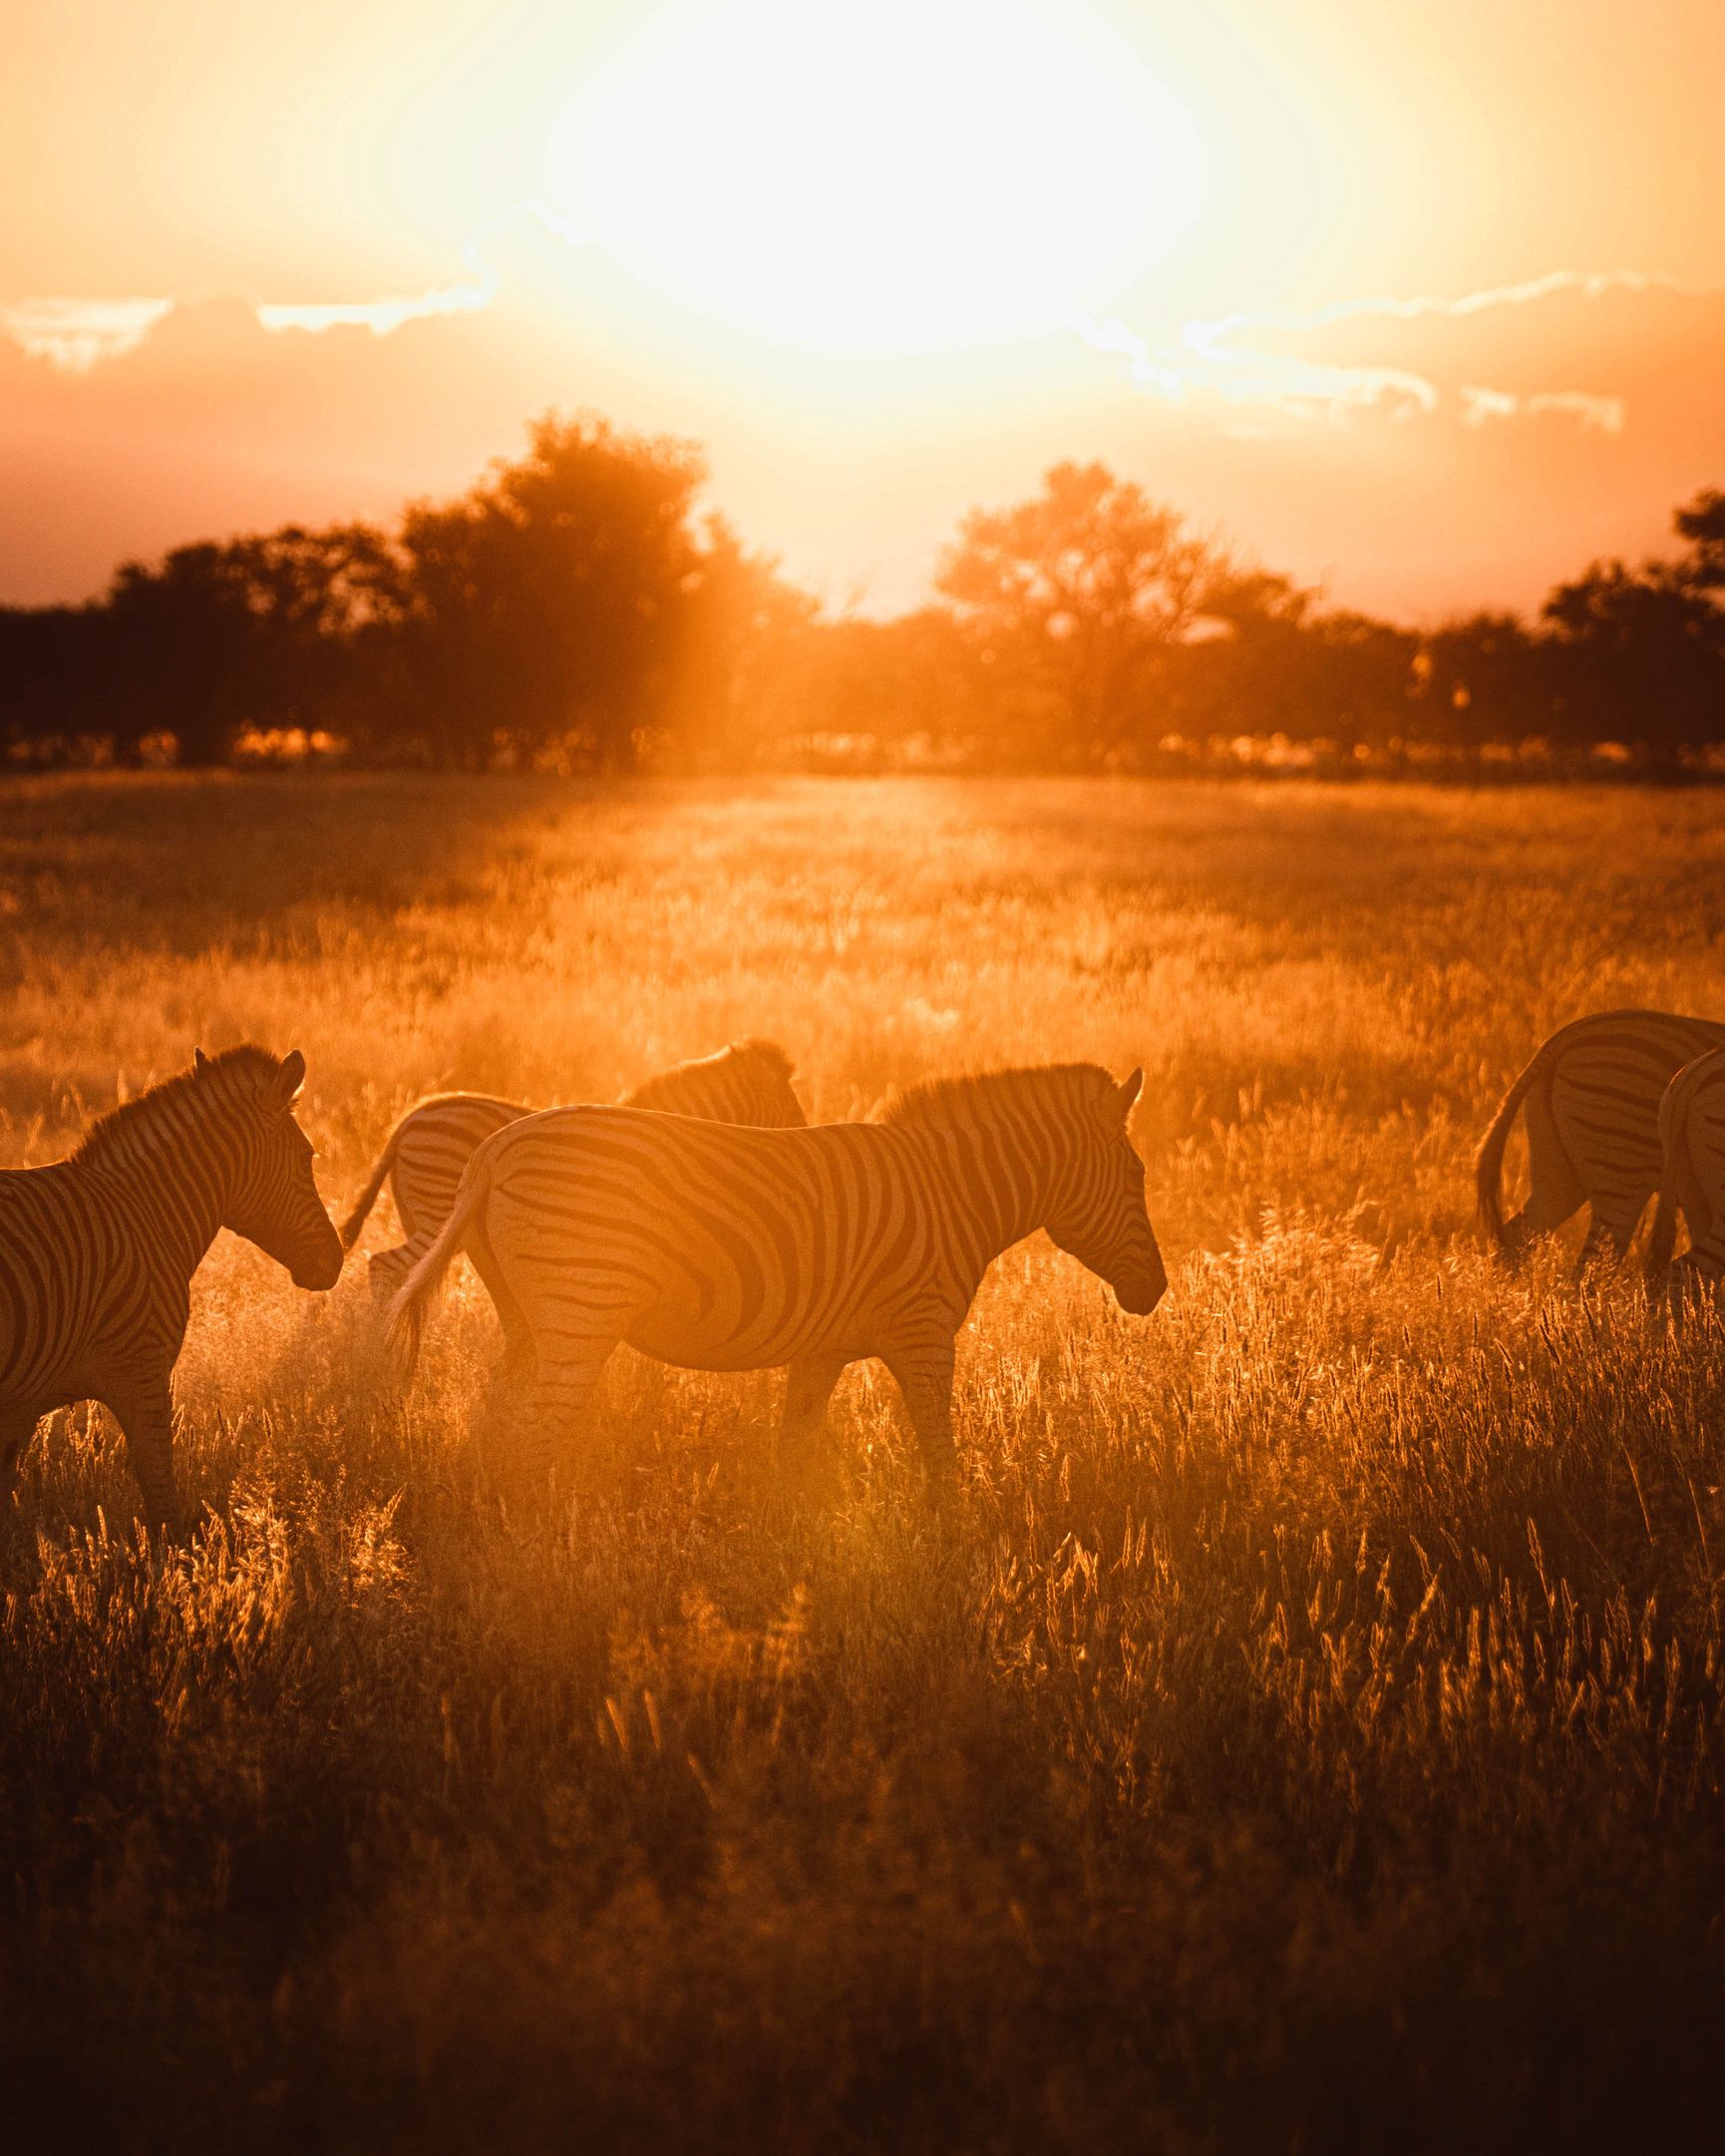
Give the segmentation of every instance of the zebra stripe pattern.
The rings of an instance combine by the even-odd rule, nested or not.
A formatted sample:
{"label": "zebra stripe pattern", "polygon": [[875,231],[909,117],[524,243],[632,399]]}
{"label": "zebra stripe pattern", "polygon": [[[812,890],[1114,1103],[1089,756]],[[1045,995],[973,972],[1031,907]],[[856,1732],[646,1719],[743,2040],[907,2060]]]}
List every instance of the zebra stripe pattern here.
{"label": "zebra stripe pattern", "polygon": [[[1707,1050],[1725,1044],[1725,1024],[1658,1011],[1623,1010],[1598,1013],[1572,1022],[1549,1038],[1511,1086],[1478,1150],[1475,1183],[1482,1225],[1497,1249],[1513,1263],[1534,1238],[1555,1231],[1585,1204],[1591,1215],[1577,1269],[1604,1255],[1618,1262],[1627,1250],[1643,1210],[1661,1182],[1659,1108],[1666,1086],[1680,1067]],[[1531,1191],[1521,1211],[1506,1223],[1502,1213],[1502,1171],[1509,1134],[1518,1112],[1526,1114]]]}
{"label": "zebra stripe pattern", "polygon": [[1168,1284],[1146,1210],[1144,1168],[1126,1132],[1143,1073],[1118,1085],[1097,1065],[1074,1065],[931,1083],[897,1097],[870,1123],[765,1133],[604,1107],[551,1111],[511,1124],[477,1149],[446,1227],[399,1293],[391,1313],[394,1335],[410,1347],[441,1273],[460,1248],[479,1258],[532,1372],[528,1465],[539,1483],[619,1341],[672,1364],[723,1371],[792,1365],[781,1443],[790,1467],[804,1460],[843,1368],[858,1358],[880,1356],[902,1391],[934,1490],[954,1481],[950,1408],[955,1338],[989,1262],[1038,1228],[1111,1284],[1125,1310],[1148,1315]]}
{"label": "zebra stripe pattern", "polygon": [[1676,1216],[1681,1211],[1691,1240],[1682,1267],[1715,1284],[1725,1273],[1725,1047],[1699,1056],[1681,1069],[1668,1085],[1660,1104],[1661,1176],[1658,1201],[1645,1261],[1649,1289],[1664,1289],[1675,1242]]}
{"label": "zebra stripe pattern", "polygon": [[[437,1238],[454,1205],[464,1171],[478,1146],[505,1126],[533,1112],[526,1105],[480,1094],[454,1093],[427,1097],[405,1113],[391,1132],[340,1232],[344,1248],[351,1250],[387,1178],[404,1235],[403,1244],[372,1256],[368,1283],[375,1298],[392,1296]],[[620,1105],[765,1128],[802,1128],[806,1120],[793,1086],[791,1059],[777,1042],[750,1038],[657,1075],[624,1096]]]}
{"label": "zebra stripe pattern", "polygon": [[293,1119],[293,1102],[304,1077],[304,1058],[245,1045],[206,1059],[101,1118],[69,1158],[47,1167],[0,1172],[0,1475],[9,1494],[21,1451],[44,1414],[86,1398],[100,1401],[116,1415],[151,1523],[177,1531],[183,1519],[172,1467],[172,1371],[187,1328],[190,1279],[220,1227],[242,1236],[286,1267],[301,1288],[328,1289],[340,1274],[343,1249],[315,1188],[311,1147]]}

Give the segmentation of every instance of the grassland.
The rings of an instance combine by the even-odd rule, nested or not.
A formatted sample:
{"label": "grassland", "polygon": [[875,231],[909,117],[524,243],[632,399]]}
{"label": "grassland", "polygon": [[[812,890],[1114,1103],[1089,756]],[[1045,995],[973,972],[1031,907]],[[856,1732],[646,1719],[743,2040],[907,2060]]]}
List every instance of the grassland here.
{"label": "grassland", "polygon": [[0,1158],[51,1159],[114,1094],[242,1036],[304,1049],[325,1195],[345,1202],[397,1110],[437,1084],[594,1098],[748,1030],[787,1042],[813,1118],[859,1113],[891,1083],[964,1066],[1085,1056],[1149,1074],[1138,1132],[1173,1291],[1147,1323],[1041,1244],[1001,1261],[960,1344],[956,1410],[967,1488],[955,1532],[924,1520],[891,1386],[864,1367],[835,1403],[847,1494],[826,1518],[786,1522],[771,1500],[774,1378],[706,1379],[619,1357],[556,1533],[523,1536],[500,1507],[481,1415],[494,1334],[483,1298],[458,1290],[403,1401],[369,1334],[363,1269],[319,1300],[224,1237],[203,1268],[181,1372],[181,1473],[205,1524],[166,1563],[130,1539],[131,1492],[111,1429],[64,1417],[32,1450],[0,1551],[0,2109],[24,2147],[967,2150],[1715,2146],[1724,2087],[1725,1330],[1657,1325],[1633,1285],[1573,1295],[1558,1251],[1510,1280],[1472,1241],[1469,1152],[1504,1083],[1551,1026],[1612,1002],[1725,1011],[1725,832],[1708,797],[1601,792],[813,781],[592,791],[544,782],[96,779],[9,783],[0,793]]}

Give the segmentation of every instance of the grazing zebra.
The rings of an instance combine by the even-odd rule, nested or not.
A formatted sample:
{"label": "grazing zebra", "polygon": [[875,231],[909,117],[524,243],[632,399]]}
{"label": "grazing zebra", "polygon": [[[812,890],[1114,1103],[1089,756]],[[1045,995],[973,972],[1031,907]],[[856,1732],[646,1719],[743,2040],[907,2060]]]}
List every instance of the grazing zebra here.
{"label": "grazing zebra", "polygon": [[410,1348],[429,1297],[458,1249],[478,1253],[534,1371],[527,1417],[530,1468],[542,1488],[556,1442],[588,1400],[605,1361],[620,1340],[666,1362],[718,1371],[792,1365],[782,1436],[789,1466],[798,1468],[846,1364],[878,1355],[900,1385],[935,1492],[954,1482],[950,1411],[955,1336],[991,1259],[1038,1228],[1112,1285],[1123,1309],[1148,1315],[1168,1284],[1146,1209],[1144,1169],[1126,1130],[1143,1072],[1117,1086],[1101,1067],[1081,1064],[927,1083],[891,1100],[873,1122],[765,1133],[618,1108],[579,1108],[536,1114],[506,1127],[475,1152],[449,1220],[392,1304],[392,1333]]}
{"label": "grazing zebra", "polygon": [[1702,1054],[1677,1071],[1660,1101],[1658,1120],[1662,1159],[1658,1201],[1646,1258],[1646,1274],[1650,1291],[1665,1288],[1675,1241],[1676,1215],[1680,1207],[1691,1239],[1684,1265],[1711,1282],[1725,1275],[1725,1047]]}
{"label": "grazing zebra", "polygon": [[171,1377],[188,1323],[190,1279],[220,1227],[242,1236],[285,1266],[301,1288],[328,1289],[341,1272],[342,1247],[315,1188],[311,1147],[292,1116],[306,1065],[297,1050],[281,1060],[260,1047],[242,1046],[205,1059],[99,1119],[68,1159],[46,1167],[0,1172],[0,1485],[10,1494],[19,1456],[42,1415],[84,1398],[96,1398],[116,1414],[151,1523],[177,1531],[183,1518],[173,1476]]}
{"label": "grazing zebra", "polygon": [[[374,1298],[391,1297],[437,1237],[454,1204],[464,1169],[478,1146],[508,1124],[533,1112],[524,1105],[478,1094],[454,1093],[426,1098],[405,1113],[392,1131],[340,1232],[344,1248],[351,1250],[387,1178],[406,1241],[371,1258],[368,1279]],[[750,1038],[652,1077],[623,1098],[621,1105],[767,1128],[804,1127],[805,1117],[793,1087],[791,1059],[776,1042]]]}
{"label": "grazing zebra", "polygon": [[[1510,1087],[1477,1152],[1476,1185],[1481,1224],[1502,1255],[1515,1262],[1533,1238],[1556,1230],[1584,1204],[1592,1208],[1588,1231],[1578,1259],[1578,1272],[1604,1252],[1619,1261],[1660,1179],[1659,1104],[1669,1079],[1688,1060],[1725,1041],[1725,1024],[1656,1011],[1621,1010],[1594,1014],[1569,1023],[1549,1038]],[[1526,1110],[1531,1189],[1523,1210],[1506,1223],[1502,1215],[1502,1167],[1510,1129],[1519,1110]]]}

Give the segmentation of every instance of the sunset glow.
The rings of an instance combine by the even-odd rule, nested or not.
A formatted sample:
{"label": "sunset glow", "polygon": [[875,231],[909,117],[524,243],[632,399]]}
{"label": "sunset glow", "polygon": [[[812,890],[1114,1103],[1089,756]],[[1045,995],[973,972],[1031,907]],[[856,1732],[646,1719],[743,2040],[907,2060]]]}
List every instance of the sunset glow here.
{"label": "sunset glow", "polygon": [[0,2109],[20,2152],[659,2156],[1610,2151],[1716,2149],[1725,2096],[1725,0],[15,0],[0,70]]}
{"label": "sunset glow", "polygon": [[1153,264],[1198,216],[1207,183],[1207,157],[1194,120],[1142,66],[1107,73],[1105,52],[1027,11],[970,0],[888,0],[884,7],[814,10],[787,0],[759,0],[751,7],[677,15],[633,43],[559,115],[547,149],[546,185],[553,205],[639,276],[668,295],[769,336],[827,348],[910,348],[1048,326]]}
{"label": "sunset glow", "polygon": [[925,600],[941,547],[967,507],[1021,498],[1056,461],[1094,458],[1347,605],[1427,621],[1459,608],[1530,605],[1592,554],[1656,550],[1675,503],[1712,482],[1725,423],[1722,80],[1725,12],[1707,0],[1605,1],[1555,36],[1549,11],[1470,0],[1414,11],[1332,0],[690,0],[549,7],[539,0],[299,0],[289,28],[261,6],[27,0],[0,104],[0,604],[86,598],[119,564],[202,535],[392,514],[403,500],[457,492],[519,443],[533,413],[579,409],[702,445],[713,506],[828,602],[881,613]]}

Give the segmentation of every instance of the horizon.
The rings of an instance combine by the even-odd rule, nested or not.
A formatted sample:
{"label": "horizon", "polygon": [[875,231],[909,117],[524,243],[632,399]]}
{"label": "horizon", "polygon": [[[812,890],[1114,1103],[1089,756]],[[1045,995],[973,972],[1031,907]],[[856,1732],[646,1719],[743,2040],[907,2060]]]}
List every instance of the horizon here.
{"label": "horizon", "polygon": [[[1700,6],[1600,10],[1580,28],[1531,9],[1505,24],[1480,4],[1375,28],[1356,5],[1229,7],[1197,26],[1156,8],[888,10],[862,45],[851,11],[681,7],[631,39],[620,7],[548,23],[535,8],[454,9],[410,45],[398,0],[308,11],[285,42],[253,10],[228,11],[218,35],[187,0],[146,41],[103,5],[105,45],[42,9],[11,78],[3,171],[15,212],[0,240],[0,476],[16,511],[0,540],[0,603],[45,604],[94,596],[120,563],[203,536],[393,515],[404,501],[459,492],[553,406],[699,442],[711,465],[705,500],[833,608],[891,613],[927,597],[935,558],[967,509],[1019,499],[1056,460],[1098,458],[1250,556],[1323,588],[1328,602],[1423,624],[1482,605],[1526,608],[1591,557],[1657,549],[1675,503],[1716,482],[1725,429],[1725,241],[1706,212],[1725,164],[1704,91],[1725,55],[1725,24]],[[742,137],[757,151],[707,183],[720,144]],[[114,113],[149,108],[150,127],[116,132]],[[901,155],[867,161],[894,123]]]}

